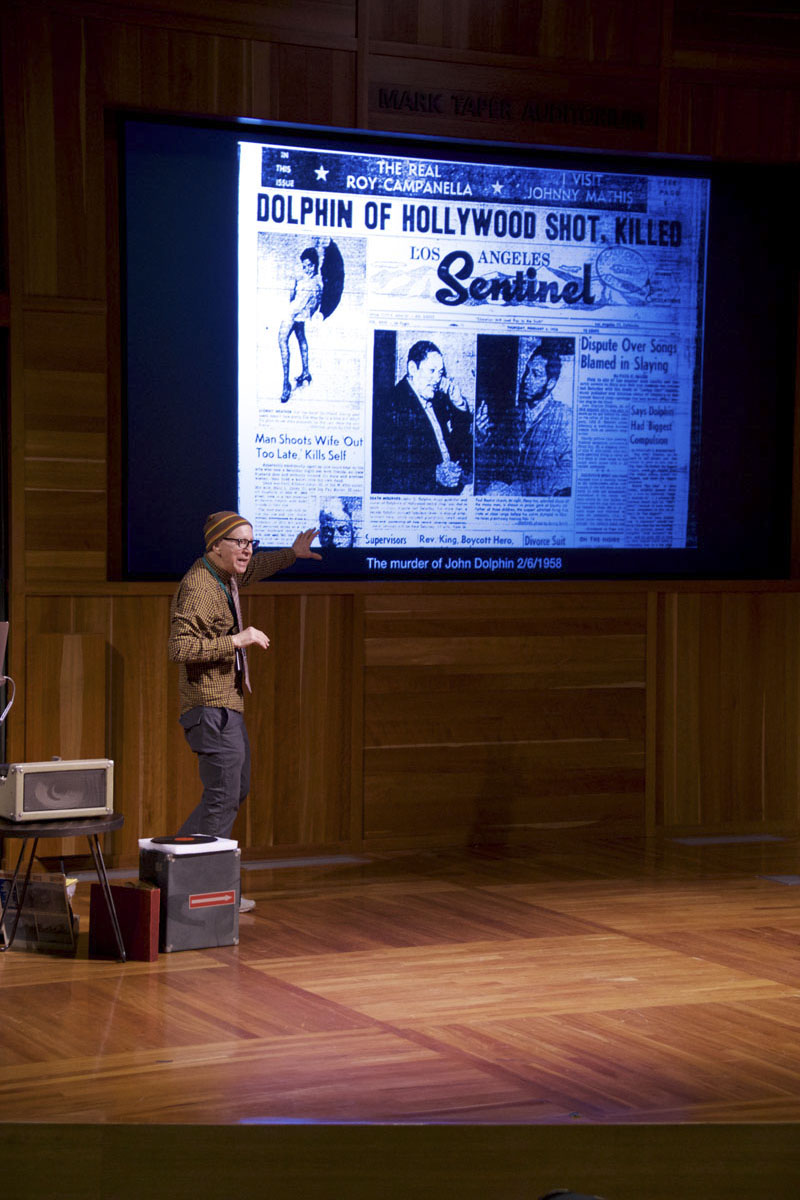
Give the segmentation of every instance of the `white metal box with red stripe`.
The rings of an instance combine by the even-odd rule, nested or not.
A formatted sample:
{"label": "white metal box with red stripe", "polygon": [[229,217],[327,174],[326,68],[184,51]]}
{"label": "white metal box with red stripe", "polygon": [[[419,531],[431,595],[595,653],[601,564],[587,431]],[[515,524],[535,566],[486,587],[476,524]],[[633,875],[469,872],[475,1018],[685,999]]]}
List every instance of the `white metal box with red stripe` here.
{"label": "white metal box with red stripe", "polygon": [[220,838],[198,843],[188,838],[182,842],[174,840],[170,843],[145,839],[139,840],[139,879],[156,885],[161,891],[160,911],[159,951],[167,952],[238,944],[238,924],[240,889],[240,852],[237,841]]}

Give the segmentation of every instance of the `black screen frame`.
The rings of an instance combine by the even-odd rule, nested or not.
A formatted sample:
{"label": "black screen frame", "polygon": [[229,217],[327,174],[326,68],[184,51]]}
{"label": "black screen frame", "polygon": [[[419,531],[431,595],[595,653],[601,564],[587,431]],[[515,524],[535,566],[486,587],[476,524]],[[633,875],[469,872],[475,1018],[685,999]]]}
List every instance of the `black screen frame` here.
{"label": "black screen frame", "polygon": [[[176,579],[200,549],[199,529],[207,512],[236,506],[237,430],[229,399],[236,394],[236,221],[220,222],[220,211],[236,206],[235,146],[238,140],[302,142],[315,146],[505,164],[519,162],[647,174],[654,171],[711,179],[711,195],[704,338],[699,470],[695,475],[698,548],[660,550],[568,549],[568,569],[452,570],[445,575],[417,565],[437,551],[414,551],[415,564],[380,579],[453,580],[789,578],[791,568],[792,476],[797,359],[797,240],[787,233],[799,171],[795,164],[724,163],[702,158],[422,137],[249,120],[235,121],[124,111],[115,114],[119,174],[121,365],[120,473],[121,513],[119,577],[128,580]],[[197,189],[181,161],[165,153],[165,170],[170,174],[176,215],[189,213],[197,238],[175,250],[168,222],[149,219],[138,206],[153,181],[140,180],[133,193],[129,168],[132,131],[139,126],[166,149],[188,130],[201,160],[195,168],[207,185]],[[139,367],[160,378],[153,405],[132,425],[131,350],[128,295],[132,286],[160,299],[151,327],[137,330]],[[372,581],[363,550],[327,552],[323,565],[298,562],[282,579]],[[149,220],[151,258],[132,256],[128,220]],[[179,372],[184,402],[175,410],[162,402]],[[182,335],[193,351],[169,357],[176,336]],[[142,446],[151,446],[150,475],[140,471]],[[756,304],[757,322],[748,322],[741,308]],[[162,312],[169,311],[175,327],[165,336]],[[131,505],[138,504],[132,551]],[[228,274],[217,269],[222,257],[234,265]],[[772,196],[772,220],[765,220],[767,193]],[[158,205],[163,218],[166,193],[161,186]],[[172,255],[172,271],[164,273],[163,262]],[[229,171],[213,172],[225,160]],[[212,256],[200,251],[213,243]],[[197,337],[205,327],[213,336]]]}

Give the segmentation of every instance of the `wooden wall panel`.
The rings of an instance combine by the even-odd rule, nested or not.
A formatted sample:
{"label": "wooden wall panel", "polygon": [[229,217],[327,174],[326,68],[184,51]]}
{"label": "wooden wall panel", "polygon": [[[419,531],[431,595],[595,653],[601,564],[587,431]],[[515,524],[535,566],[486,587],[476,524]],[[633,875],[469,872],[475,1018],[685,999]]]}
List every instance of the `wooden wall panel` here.
{"label": "wooden wall panel", "polygon": [[25,701],[28,733],[25,761],[45,761],[55,757],[67,759],[105,757],[107,742],[106,717],[106,689],[107,675],[106,644],[102,637],[84,634],[36,633],[28,637]]}
{"label": "wooden wall panel", "polygon": [[800,83],[795,76],[792,83],[773,78],[748,86],[726,74],[714,80],[698,72],[675,71],[671,81],[668,123],[668,148],[674,152],[734,160],[767,162],[796,161],[800,156]]}
{"label": "wooden wall panel", "polygon": [[418,844],[443,845],[512,841],[538,829],[611,823],[629,833],[643,833],[644,754],[642,741],[623,745],[602,744],[589,737],[569,744],[493,746],[432,748],[416,745],[381,754],[366,747],[364,801],[365,847],[375,849],[395,848]]}
{"label": "wooden wall panel", "polygon": [[253,662],[253,696],[247,700],[248,721],[253,751],[253,800],[247,810],[248,844],[275,847],[348,844],[354,832],[350,775],[350,717],[354,688],[352,646],[354,634],[352,598],[334,596],[255,596],[248,597],[242,619],[269,633],[270,650],[249,656]]}
{"label": "wooden wall panel", "polygon": [[[49,633],[66,634],[85,631],[76,629],[74,618],[75,600],[67,595],[43,595],[28,598],[26,605],[26,626],[29,637]],[[96,630],[87,630],[84,632],[96,632]]]}
{"label": "wooden wall panel", "polygon": [[777,60],[790,56],[796,58],[800,48],[800,25],[797,19],[797,7],[793,0],[780,0],[776,3],[757,5],[734,0],[673,0],[673,44],[676,52],[700,54],[711,53],[718,57],[722,55],[737,55],[747,63],[756,53]]}
{"label": "wooden wall panel", "polygon": [[29,543],[35,545],[39,551],[54,550],[80,555],[81,551],[91,551],[103,546],[105,533],[104,493],[53,488],[45,490],[36,488],[28,490],[26,497],[26,536]]}
{"label": "wooden wall panel", "polygon": [[24,460],[14,468],[23,470],[24,501],[25,561],[27,582],[56,578],[105,579],[107,469],[105,316],[96,305],[69,304],[64,312],[40,304],[26,314],[24,326],[25,369],[21,377],[24,393],[22,405]]}
{"label": "wooden wall panel", "polygon": [[25,196],[24,223],[25,268],[28,294],[96,298],[104,294],[105,269],[103,229],[105,207],[102,170],[102,125],[86,107],[86,61],[81,18],[61,11],[45,12],[36,7],[15,12],[16,24],[11,35],[11,53],[6,57],[18,76],[25,147],[23,169]]}
{"label": "wooden wall panel", "polygon": [[[79,388],[70,397],[69,404],[60,405],[54,392],[42,388],[42,400],[53,402],[53,407],[43,413],[49,421],[63,428],[91,429],[105,428],[106,406],[99,403],[100,395],[95,384],[106,372],[107,357],[105,312],[101,306],[76,301],[31,304],[24,316],[23,342],[26,370],[73,374],[89,377],[91,396],[75,412],[75,406],[79,401]],[[35,422],[37,412],[34,406],[29,413],[26,400],[26,424]]]}
{"label": "wooden wall panel", "polygon": [[51,584],[54,578],[58,578],[62,584],[71,584],[79,588],[86,580],[100,580],[106,575],[107,559],[105,547],[88,550],[42,549],[26,551],[24,558],[26,579],[31,586]]}
{"label": "wooden wall panel", "polygon": [[115,598],[111,612],[111,743],[120,781],[117,791],[120,809],[127,815],[125,825],[114,837],[114,853],[130,860],[137,861],[138,838],[175,832],[176,827],[166,823],[172,798],[167,794],[166,738],[169,716],[167,709],[167,664],[168,608],[163,597],[128,596]]}
{"label": "wooden wall panel", "polygon": [[[353,596],[284,594],[276,587],[246,597],[245,619],[269,631],[273,648],[253,659],[254,695],[247,701],[254,760],[252,799],[236,832],[248,856],[360,844],[361,795],[353,765],[363,754],[365,845],[374,847],[515,837],[533,826],[604,821],[644,828],[645,634],[656,644],[655,782],[657,828],[737,828],[796,824],[800,758],[800,594],[761,593],[756,590],[662,593],[654,622],[646,629],[646,592],[541,591],[525,594],[386,593],[364,597],[363,678],[352,646],[363,643]],[[199,795],[194,761],[177,723],[177,670],[165,661],[169,595],[152,588],[148,594],[32,596],[28,603],[28,641],[38,664],[42,647],[69,638],[101,642],[108,651],[108,738],[80,753],[109,754],[117,762],[118,801],[128,820],[111,848],[116,861],[135,862],[137,837],[174,830]],[[40,683],[52,671],[29,664],[26,758],[63,752],[41,740],[71,711],[99,702],[97,691],[73,672],[48,694]],[[353,707],[362,703],[363,747],[351,745]]]}
{"label": "wooden wall panel", "polygon": [[457,595],[374,597],[365,602],[364,816],[366,844],[391,844],[397,839],[462,840],[510,836],[539,825],[619,819],[641,828],[644,822],[645,596],[575,595],[559,591],[553,594],[486,596]]}
{"label": "wooden wall panel", "polygon": [[[27,709],[25,757],[107,755],[115,760],[116,806],[127,817],[123,829],[111,837],[107,848],[114,861],[136,864],[138,838],[173,833],[201,795],[194,755],[187,747],[178,720],[177,667],[167,661],[170,594],[153,587],[147,594],[31,596],[27,608],[30,698]],[[354,796],[351,781],[351,713],[357,688],[353,670],[354,606],[352,597],[265,594],[243,595],[244,620],[268,631],[272,643],[268,653],[251,653],[253,693],[245,702],[253,755],[251,799],[234,833],[248,856],[315,847],[350,847],[360,838],[360,796]],[[67,670],[66,646],[74,656],[93,651],[92,670]],[[92,731],[82,740],[59,741],[61,729]]]}
{"label": "wooden wall panel", "polygon": [[152,29],[141,30],[139,47],[140,91],[144,106],[158,110],[189,112],[236,112],[223,106],[225,100],[232,104],[247,102],[246,81],[242,74],[242,66],[247,67],[247,60],[239,57],[240,44],[189,32],[158,28]]}
{"label": "wooden wall panel", "polygon": [[[169,112],[265,117],[321,124],[352,124],[355,119],[355,85],[354,42],[344,41],[345,48],[296,44],[276,44],[231,33],[227,36],[171,27],[171,22],[111,22],[96,18],[97,6],[81,14],[81,6],[35,4],[14,6],[5,31],[14,78],[11,84],[20,99],[24,159],[20,164],[24,194],[25,253],[24,268],[27,294],[100,299],[105,295],[106,270],[103,104],[129,105]],[[286,7],[295,11],[288,25],[301,29],[302,10],[318,19],[317,34],[333,26],[353,29],[353,5],[319,3]],[[109,16],[118,14],[118,7],[109,5]]]}
{"label": "wooden wall panel", "polygon": [[751,593],[739,594],[674,594],[661,597],[659,617],[658,748],[658,823],[665,826],[744,826],[764,823],[793,825],[797,819],[800,772],[800,596]]}
{"label": "wooden wall panel", "polygon": [[[28,603],[27,620],[26,720],[24,752],[17,756],[23,761],[39,761],[58,755],[65,758],[112,757],[110,692],[111,668],[106,615],[110,606],[106,599],[94,600],[93,607],[101,610],[100,620],[83,621],[82,604],[78,597],[35,597]],[[86,855],[89,849],[84,838],[46,839],[39,846],[39,855]],[[120,834],[104,835],[104,854],[112,855]],[[119,795],[119,778],[115,771],[115,809],[123,811]]]}
{"label": "wooden wall panel", "polygon": [[[28,636],[25,701],[27,740],[24,762],[48,761],[52,758],[74,759],[106,757],[107,733],[107,688],[108,668],[106,642],[102,636],[75,633],[39,632]],[[43,839],[38,846],[38,856],[81,854],[87,850],[84,838]],[[105,838],[106,849],[110,849],[110,840]]]}
{"label": "wooden wall panel", "polygon": [[267,48],[262,42],[254,45],[254,107],[257,116],[269,115],[272,119],[320,125],[337,125],[347,127],[355,124],[356,102],[355,82],[356,76],[355,55],[349,51],[331,50],[307,46],[286,45],[269,47],[269,109],[266,108],[267,96],[262,85]]}
{"label": "wooden wall panel", "polygon": [[473,56],[486,54],[523,56],[548,60],[594,63],[623,63],[627,66],[656,66],[661,50],[661,6],[632,0],[609,0],[601,6],[591,0],[517,0],[501,4],[477,0],[406,0],[405,4],[388,0],[369,0],[370,36],[375,42],[394,43],[405,52],[426,47],[447,48]]}
{"label": "wooden wall panel", "polygon": [[[123,19],[131,25],[164,26],[193,29],[213,36],[223,29],[239,36],[258,37],[278,42],[300,41],[326,45],[347,43],[356,36],[357,0],[126,0],[122,5],[116,0],[94,0],[89,6],[81,0],[61,0],[61,4],[69,4],[78,9],[90,8],[93,14]],[[37,0],[20,0],[24,3],[37,3]],[[38,0],[47,6],[49,0]]]}
{"label": "wooden wall panel", "polygon": [[260,38],[210,36],[200,32],[159,27],[130,27],[117,22],[87,22],[88,57],[97,77],[97,87],[105,103],[171,112],[193,112],[231,117],[254,117],[324,125],[353,125],[355,120],[355,55],[353,49],[294,43],[279,43]]}

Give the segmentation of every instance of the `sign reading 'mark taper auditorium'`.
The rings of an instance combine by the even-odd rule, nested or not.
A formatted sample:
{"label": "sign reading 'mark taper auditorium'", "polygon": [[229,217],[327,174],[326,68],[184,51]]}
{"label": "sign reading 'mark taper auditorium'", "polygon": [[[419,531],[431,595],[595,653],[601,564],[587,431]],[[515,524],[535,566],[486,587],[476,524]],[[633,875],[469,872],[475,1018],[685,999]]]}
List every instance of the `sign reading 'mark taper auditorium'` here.
{"label": "sign reading 'mark taper auditorium'", "polygon": [[545,94],[514,95],[492,92],[422,89],[400,84],[382,84],[375,82],[370,87],[370,111],[375,113],[440,119],[459,122],[487,122],[529,127],[568,126],[583,129],[616,130],[642,134],[652,127],[652,118],[643,107],[592,100],[561,99]]}

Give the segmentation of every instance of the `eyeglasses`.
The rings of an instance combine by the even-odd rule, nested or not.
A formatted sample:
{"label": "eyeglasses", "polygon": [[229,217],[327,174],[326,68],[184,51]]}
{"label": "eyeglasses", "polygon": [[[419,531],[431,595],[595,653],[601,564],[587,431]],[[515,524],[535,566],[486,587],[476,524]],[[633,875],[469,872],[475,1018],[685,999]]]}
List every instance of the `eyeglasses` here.
{"label": "eyeglasses", "polygon": [[259,544],[258,540],[239,538],[224,537],[220,540],[234,544],[241,550],[250,548],[255,552]]}

